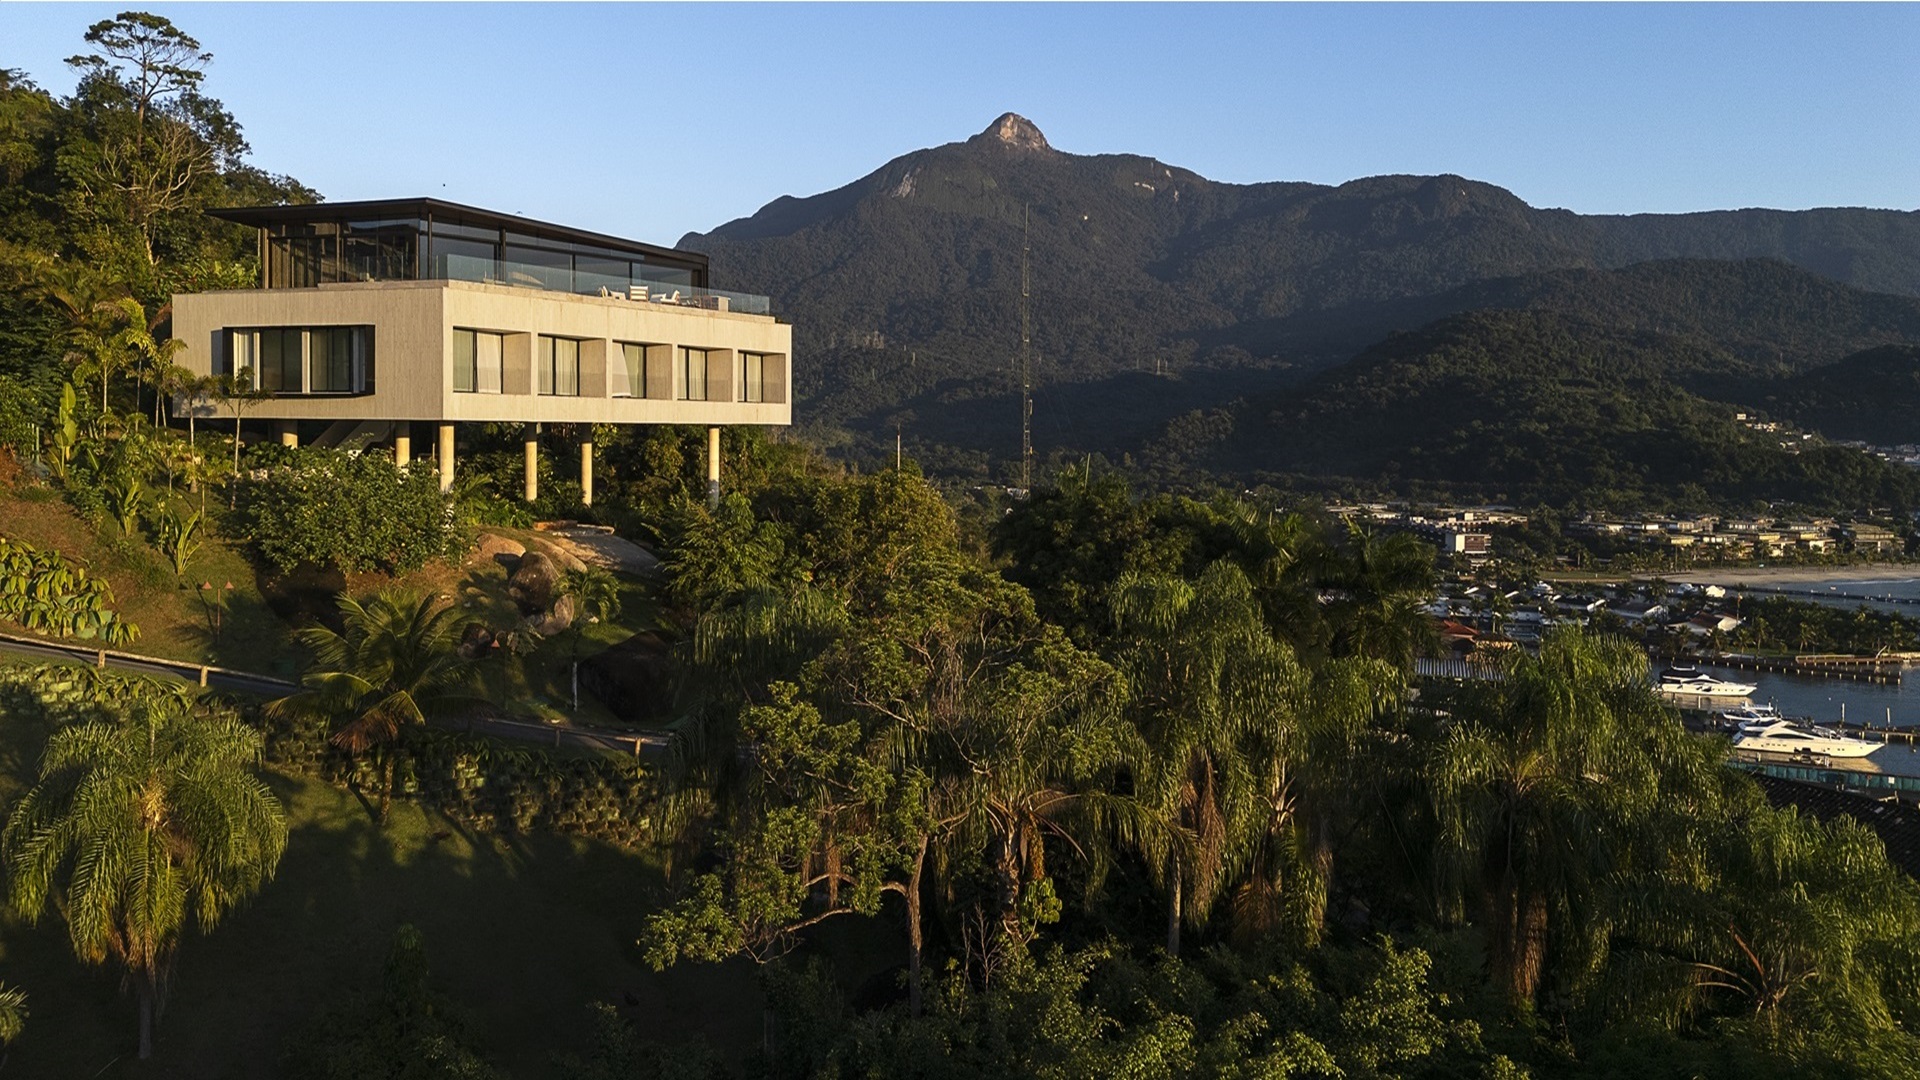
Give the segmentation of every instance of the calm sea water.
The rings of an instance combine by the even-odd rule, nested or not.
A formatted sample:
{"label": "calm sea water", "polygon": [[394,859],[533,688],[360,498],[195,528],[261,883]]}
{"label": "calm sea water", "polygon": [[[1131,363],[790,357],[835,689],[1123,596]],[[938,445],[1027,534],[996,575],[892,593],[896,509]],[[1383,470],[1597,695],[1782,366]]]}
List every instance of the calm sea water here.
{"label": "calm sea water", "polygon": [[[1821,722],[1838,721],[1843,715],[1849,724],[1888,725],[1907,727],[1920,725],[1920,665],[1906,668],[1906,678],[1901,684],[1883,684],[1733,669],[1702,663],[1697,665],[1719,679],[1758,685],[1749,702],[1773,705],[1788,716],[1810,717]],[[1725,709],[1741,703],[1741,698],[1690,698],[1677,701],[1687,708]]]}

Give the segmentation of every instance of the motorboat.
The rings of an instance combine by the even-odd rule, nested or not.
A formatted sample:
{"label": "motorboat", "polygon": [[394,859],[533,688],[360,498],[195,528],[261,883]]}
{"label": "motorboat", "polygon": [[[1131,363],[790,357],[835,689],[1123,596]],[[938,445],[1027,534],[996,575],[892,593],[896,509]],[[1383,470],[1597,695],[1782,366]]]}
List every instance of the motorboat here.
{"label": "motorboat", "polygon": [[1765,724],[1743,725],[1733,741],[1735,750],[1755,751],[1804,757],[1850,758],[1864,757],[1879,748],[1881,744],[1811,723],[1781,718]]}
{"label": "motorboat", "polygon": [[1659,693],[1688,696],[1721,697],[1748,697],[1757,689],[1757,684],[1743,684],[1714,678],[1692,666],[1673,666],[1663,670],[1656,681],[1655,688]]}
{"label": "motorboat", "polygon": [[1761,705],[1748,703],[1715,712],[1714,716],[1722,727],[1744,730],[1750,726],[1757,727],[1785,719],[1773,705]]}

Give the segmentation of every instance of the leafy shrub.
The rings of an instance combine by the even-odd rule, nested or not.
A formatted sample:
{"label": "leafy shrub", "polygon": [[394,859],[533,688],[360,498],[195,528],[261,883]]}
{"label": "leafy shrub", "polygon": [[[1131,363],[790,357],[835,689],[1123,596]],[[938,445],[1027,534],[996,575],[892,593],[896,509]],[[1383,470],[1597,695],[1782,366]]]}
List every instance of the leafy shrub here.
{"label": "leafy shrub", "polygon": [[449,500],[439,489],[437,475],[426,462],[400,468],[382,454],[349,454],[334,450],[296,449],[276,454],[260,479],[243,487],[240,521],[260,555],[284,573],[305,562],[331,563],[348,572],[376,569],[391,572],[417,569],[433,558],[454,552],[462,545]]}
{"label": "leafy shrub", "polygon": [[55,551],[37,549],[25,543],[0,537],[0,616],[30,629],[57,635],[87,639],[96,638],[108,644],[130,643],[138,637],[138,629],[107,607],[114,601],[108,581],[90,575],[85,568],[71,563]]}

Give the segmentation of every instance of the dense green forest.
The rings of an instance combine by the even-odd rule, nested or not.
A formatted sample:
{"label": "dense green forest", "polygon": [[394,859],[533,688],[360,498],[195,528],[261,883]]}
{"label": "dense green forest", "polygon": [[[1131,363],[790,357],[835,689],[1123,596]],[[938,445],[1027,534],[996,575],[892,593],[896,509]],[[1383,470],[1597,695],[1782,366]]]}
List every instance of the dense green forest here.
{"label": "dense green forest", "polygon": [[[6,629],[287,677],[279,693],[225,693],[87,667],[0,664],[0,1043],[21,1075],[445,1078],[993,1077],[1308,1078],[1911,1077],[1920,1043],[1920,888],[1867,827],[1779,808],[1651,693],[1645,654],[1627,641],[1570,628],[1507,658],[1500,680],[1421,685],[1413,661],[1434,647],[1432,547],[1247,495],[1152,493],[1092,464],[1055,470],[1025,497],[934,482],[915,462],[865,469],[833,445],[753,430],[728,431],[726,497],[707,500],[699,430],[601,430],[598,503],[551,475],[533,505],[501,500],[522,460],[511,430],[471,424],[462,486],[443,494],[424,462],[245,443],[241,389],[193,384],[169,362],[165,302],[171,290],[255,280],[245,240],[199,213],[213,204],[315,197],[248,164],[238,123],[202,88],[213,58],[167,19],[132,12],[89,29],[76,93],[57,100],[10,71],[0,92],[6,340],[0,344],[0,499]],[[1582,501],[1687,498],[1917,505],[1910,473],[1831,447],[1786,454],[1703,395],[1714,379],[1760,377],[1799,361],[1727,343],[1748,300],[1704,263],[1592,278],[1600,292],[1667,273],[1726,302],[1691,321],[1621,325],[1602,311],[1478,311],[1391,337],[1294,395],[1195,415],[1142,457],[1148,469],[1297,467],[1301,475]],[[1498,190],[1443,177],[1231,189],[1139,159],[1068,159],[1018,126],[920,161],[986,161],[975,173],[898,173],[891,198],[1011,210],[1035,191],[996,192],[1004,157],[1058,180],[1104,176],[1080,224],[1185,282],[1224,316],[1289,310],[1283,287],[1236,279],[1215,253],[1244,242],[1264,271],[1305,259],[1299,227],[1400,239],[1336,247],[1312,305],[1446,286],[1503,265],[1504,229],[1535,222],[1575,256],[1637,243],[1632,223],[1533,212]],[[653,549],[647,575],[565,564],[529,525],[535,517],[590,517]],[[1792,356],[1906,334],[1904,301],[1851,294],[1854,314],[1806,329]],[[798,229],[823,208],[885,216],[856,191],[776,206],[730,235]],[[581,668],[644,677],[631,709],[568,684]],[[224,402],[214,431],[179,424],[159,399],[189,388]],[[941,286],[987,313],[1008,268]],[[1094,215],[1137,203],[1161,217],[1160,240]],[[1771,263],[1729,272],[1829,303]],[[897,315],[936,328],[949,316],[906,299]],[[1147,312],[1181,303],[1144,285],[1131,296]],[[514,722],[539,739],[510,745],[488,734]],[[1073,227],[1062,203],[1035,218]],[[1705,237],[1719,221],[1670,222]]]}
{"label": "dense green forest", "polygon": [[1295,392],[1258,399],[1189,432],[1171,431],[1159,452],[1170,467],[1197,460],[1203,469],[1287,482],[1294,477],[1372,491],[1415,491],[1494,501],[1619,508],[1662,504],[1739,507],[1776,499],[1832,510],[1920,506],[1920,484],[1912,470],[1858,451],[1804,440],[1783,448],[1781,436],[1735,423],[1736,406],[1704,397],[1711,387],[1760,369],[1760,362],[1733,357],[1707,342],[1648,331],[1629,331],[1552,312],[1486,312],[1458,316],[1389,339]]}
{"label": "dense green forest", "polygon": [[1905,344],[1865,350],[1771,388],[1767,408],[1837,438],[1859,440],[1885,446],[1920,443],[1920,346]]}

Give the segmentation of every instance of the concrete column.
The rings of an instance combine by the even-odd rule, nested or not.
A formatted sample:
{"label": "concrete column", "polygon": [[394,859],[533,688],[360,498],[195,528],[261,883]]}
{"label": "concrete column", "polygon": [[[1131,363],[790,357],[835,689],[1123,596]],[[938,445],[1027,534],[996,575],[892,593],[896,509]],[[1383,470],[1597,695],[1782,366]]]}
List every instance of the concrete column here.
{"label": "concrete column", "polygon": [[582,441],[580,447],[580,479],[583,506],[591,506],[593,502],[593,464],[594,444],[590,435]]}
{"label": "concrete column", "polygon": [[281,445],[292,448],[298,446],[298,432],[296,422],[288,420],[274,421],[274,429]]}
{"label": "concrete column", "polygon": [[721,429],[717,426],[708,428],[707,466],[708,496],[710,506],[717,507],[720,500],[721,452]]}
{"label": "concrete column", "polygon": [[412,458],[411,448],[410,421],[396,421],[394,428],[394,460],[397,467],[405,469],[410,463]]}
{"label": "concrete column", "polygon": [[527,424],[524,433],[524,496],[526,501],[531,502],[538,498],[538,424]]}
{"label": "concrete column", "polygon": [[454,461],[455,457],[454,424],[442,421],[438,424],[437,439],[437,461],[442,492],[451,492],[454,482]]}

